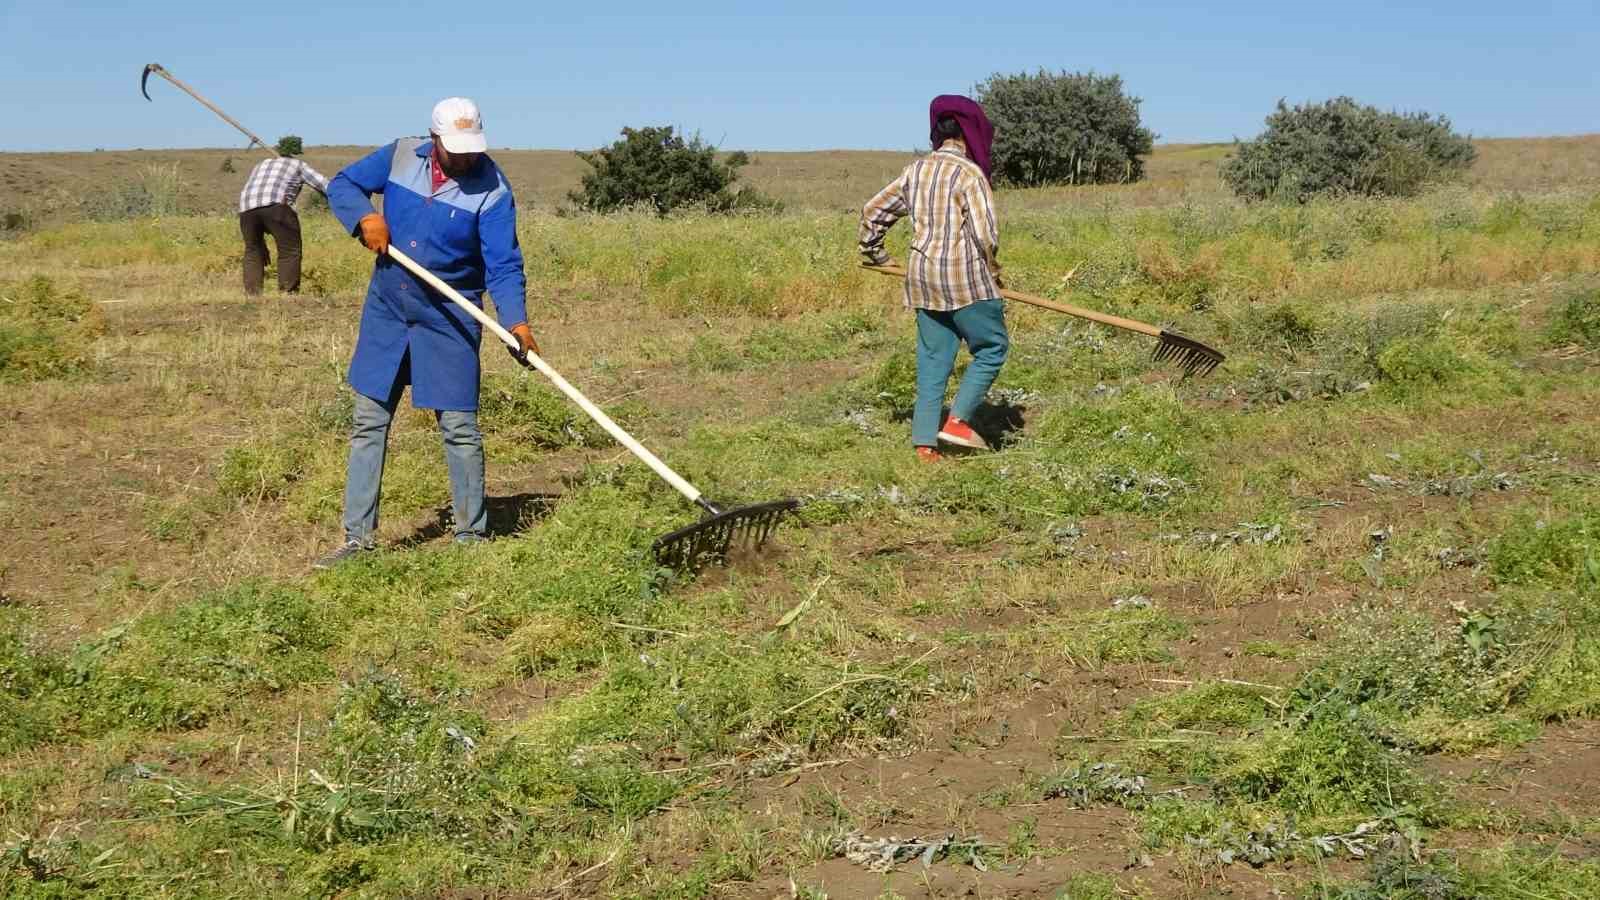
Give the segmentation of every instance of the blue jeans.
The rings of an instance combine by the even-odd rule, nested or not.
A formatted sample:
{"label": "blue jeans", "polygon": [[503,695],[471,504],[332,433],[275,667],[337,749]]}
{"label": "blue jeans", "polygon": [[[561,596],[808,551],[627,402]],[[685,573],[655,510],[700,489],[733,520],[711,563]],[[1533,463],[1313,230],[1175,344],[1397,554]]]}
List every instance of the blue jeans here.
{"label": "blue jeans", "polygon": [[1003,301],[990,298],[953,311],[934,311],[917,308],[917,396],[912,418],[912,442],[918,446],[936,446],[938,430],[942,424],[943,400],[961,342],[965,341],[974,359],[966,370],[949,413],[965,421],[969,420],[995,380],[1008,354],[1009,338],[1004,320]]}
{"label": "blue jeans", "polygon": [[[397,386],[390,397],[381,401],[356,392],[345,498],[344,525],[346,539],[372,545],[377,530],[381,480],[385,460],[388,431],[404,386]],[[475,411],[439,410],[436,415],[443,442],[452,496],[455,535],[457,540],[487,537],[487,512],[485,500],[485,468],[482,438]]]}

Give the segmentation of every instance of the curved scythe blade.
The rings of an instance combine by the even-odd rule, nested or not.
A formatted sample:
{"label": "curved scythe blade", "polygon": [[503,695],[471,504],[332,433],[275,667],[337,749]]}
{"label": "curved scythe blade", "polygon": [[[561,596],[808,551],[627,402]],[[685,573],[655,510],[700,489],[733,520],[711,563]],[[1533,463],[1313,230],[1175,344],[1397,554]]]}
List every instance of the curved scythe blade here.
{"label": "curved scythe blade", "polygon": [[147,101],[152,100],[147,90],[148,79],[152,71],[159,70],[163,67],[156,63],[150,63],[145,66],[142,73],[140,85],[141,92]]}

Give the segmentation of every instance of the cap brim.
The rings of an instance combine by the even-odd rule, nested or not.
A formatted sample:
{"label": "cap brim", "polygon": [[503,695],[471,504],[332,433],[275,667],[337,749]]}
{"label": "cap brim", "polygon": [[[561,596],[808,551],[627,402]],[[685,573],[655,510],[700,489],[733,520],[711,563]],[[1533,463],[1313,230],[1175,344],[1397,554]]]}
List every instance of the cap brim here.
{"label": "cap brim", "polygon": [[485,136],[481,133],[476,134],[466,133],[458,133],[454,134],[444,134],[439,136],[445,149],[452,153],[481,153],[486,151],[487,147]]}

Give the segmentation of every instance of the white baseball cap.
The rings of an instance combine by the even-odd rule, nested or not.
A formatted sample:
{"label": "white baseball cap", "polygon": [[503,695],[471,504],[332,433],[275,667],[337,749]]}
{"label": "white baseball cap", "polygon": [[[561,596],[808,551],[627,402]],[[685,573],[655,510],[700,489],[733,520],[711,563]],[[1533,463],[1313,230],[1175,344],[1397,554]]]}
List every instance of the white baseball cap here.
{"label": "white baseball cap", "polygon": [[440,136],[445,149],[452,153],[480,153],[486,151],[487,145],[483,132],[482,118],[476,103],[469,98],[451,97],[438,102],[433,109],[431,131]]}

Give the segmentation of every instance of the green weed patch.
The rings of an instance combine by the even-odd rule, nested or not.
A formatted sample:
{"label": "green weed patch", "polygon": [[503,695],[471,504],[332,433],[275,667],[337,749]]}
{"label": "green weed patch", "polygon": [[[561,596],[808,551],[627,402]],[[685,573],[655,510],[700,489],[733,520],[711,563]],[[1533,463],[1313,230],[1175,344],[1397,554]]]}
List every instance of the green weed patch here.
{"label": "green weed patch", "polygon": [[67,376],[87,371],[93,364],[92,346],[106,330],[104,316],[93,302],[77,291],[60,288],[47,276],[36,276],[28,281],[0,287],[0,369],[0,381],[26,381]]}

